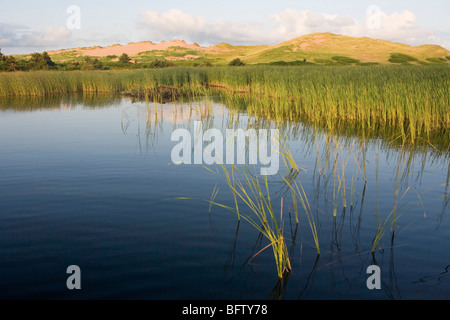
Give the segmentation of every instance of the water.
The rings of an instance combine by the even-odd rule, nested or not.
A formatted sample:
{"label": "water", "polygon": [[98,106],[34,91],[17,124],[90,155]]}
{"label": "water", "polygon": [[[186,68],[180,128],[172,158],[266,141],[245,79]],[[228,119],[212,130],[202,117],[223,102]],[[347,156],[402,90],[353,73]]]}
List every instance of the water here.
{"label": "water", "polygon": [[[0,288],[1,299],[296,299],[448,299],[450,294],[450,255],[447,245],[450,239],[448,212],[448,153],[417,147],[414,151],[376,139],[363,141],[357,137],[339,137],[301,124],[280,126],[281,132],[287,135],[290,149],[301,170],[297,178],[305,188],[319,235],[321,255],[318,256],[306,216],[301,213],[298,227],[289,204],[289,195],[280,176],[269,178],[271,194],[278,213],[281,197],[286,198],[283,218],[286,243],[291,254],[292,272],[282,282],[278,280],[273,255],[270,248],[254,255],[269,244],[246,220],[238,223],[236,214],[214,205],[210,212],[208,202],[216,184],[219,189],[215,202],[234,206],[223,175],[215,175],[199,165],[173,165],[170,152],[177,142],[171,142],[171,134],[177,127],[192,130],[194,120],[203,119],[205,127],[246,129],[250,118],[244,113],[232,112],[219,102],[207,101],[157,105],[109,96],[85,97],[73,96],[21,101],[3,100],[0,104]],[[368,290],[366,267],[375,264],[381,268],[381,290]],[[66,268],[77,264],[81,270],[81,290],[68,290]],[[377,230],[386,220],[385,231],[373,255],[371,249]],[[342,188],[336,192],[343,167],[345,171],[346,209],[342,200]],[[367,185],[364,181],[363,146],[365,150]],[[257,122],[259,128],[269,128],[269,122]],[[392,218],[397,218],[393,233]],[[388,215],[396,207],[395,215]]]}

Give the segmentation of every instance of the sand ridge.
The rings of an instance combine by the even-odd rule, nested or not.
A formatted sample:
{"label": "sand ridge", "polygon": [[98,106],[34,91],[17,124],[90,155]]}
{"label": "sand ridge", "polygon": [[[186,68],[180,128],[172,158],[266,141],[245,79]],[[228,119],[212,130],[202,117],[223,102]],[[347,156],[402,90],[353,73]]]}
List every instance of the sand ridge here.
{"label": "sand ridge", "polygon": [[[189,44],[182,40],[174,40],[170,41],[163,41],[159,43],[154,43],[150,41],[146,41],[135,43],[130,43],[126,45],[122,45],[118,44],[105,47],[78,48],[72,49],[67,49],[49,52],[49,54],[56,54],[76,51],[81,56],[103,57],[115,55],[119,56],[125,53],[131,56],[135,56],[143,52],[150,51],[167,50],[172,47],[180,47],[192,50],[208,52],[211,48],[199,46],[197,43]],[[198,58],[198,56],[192,55],[188,55],[184,58],[187,59]]]}

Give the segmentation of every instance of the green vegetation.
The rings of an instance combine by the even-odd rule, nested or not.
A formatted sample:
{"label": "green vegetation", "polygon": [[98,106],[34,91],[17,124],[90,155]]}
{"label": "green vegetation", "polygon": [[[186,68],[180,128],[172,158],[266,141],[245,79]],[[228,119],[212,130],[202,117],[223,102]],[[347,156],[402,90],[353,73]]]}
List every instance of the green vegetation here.
{"label": "green vegetation", "polygon": [[124,53],[120,56],[119,61],[120,62],[126,64],[126,63],[130,63],[131,59],[126,53]]}
{"label": "green vegetation", "polygon": [[446,63],[446,59],[438,57],[436,58],[426,58],[427,61],[431,63],[438,64],[442,64]]}
{"label": "green vegetation", "polygon": [[282,61],[277,61],[270,63],[270,65],[281,66],[294,66],[309,65],[307,64],[311,65],[312,63],[306,61],[306,59],[302,59],[304,60],[288,61],[290,62]]}
{"label": "green vegetation", "polygon": [[29,69],[32,70],[48,70],[54,68],[56,64],[53,62],[47,52],[43,52],[42,54],[36,53],[32,54],[29,63]]}
{"label": "green vegetation", "polygon": [[[154,50],[149,50],[130,55],[124,45],[121,54],[115,55],[91,57],[98,60],[103,64],[102,69],[109,69],[113,70],[155,68],[174,66],[213,66],[242,65],[244,60],[246,65],[284,65],[289,66],[296,65],[317,64],[333,66],[340,65],[358,65],[365,66],[377,64],[412,64],[417,65],[440,64],[448,64],[450,59],[448,50],[437,45],[426,45],[415,47],[389,41],[343,36],[330,33],[315,33],[296,38],[273,46],[267,45],[239,46],[223,43],[208,48],[204,47],[188,45],[184,42],[174,42],[174,46],[169,46],[164,49],[155,45]],[[88,55],[93,55],[91,50],[100,47],[80,48],[56,51],[49,54],[55,65],[44,65],[39,57],[37,63],[30,63],[33,55],[16,55],[7,57],[7,63],[0,58],[0,71],[22,71],[47,69],[54,70],[91,70],[89,66],[83,68],[84,58]]]}
{"label": "green vegetation", "polygon": [[[234,208],[215,202],[216,189],[213,191],[213,195],[209,203],[229,210],[236,213],[239,218],[244,220],[249,223],[265,237],[269,241],[269,245],[255,255],[270,247],[272,248],[276,264],[278,277],[282,279],[285,275],[291,271],[291,265],[284,235],[283,229],[283,198],[281,201],[281,208],[279,214],[275,211],[274,204],[271,199],[267,175],[261,181],[257,175],[247,167],[243,170],[239,170],[238,166],[232,165],[230,170],[225,165],[221,165],[229,188],[235,200],[235,206]],[[238,205],[238,200],[244,204],[244,209]],[[242,176],[242,181],[235,177]]]}
{"label": "green vegetation", "polygon": [[0,50],[0,71],[6,71],[10,72],[15,71],[25,71],[30,70],[34,71],[39,70],[53,70],[57,69],[57,65],[53,62],[51,58],[47,52],[39,53],[33,53],[29,60],[21,59],[17,59],[11,55],[8,56],[1,53],[1,48]]}
{"label": "green vegetation", "polygon": [[281,197],[279,209],[271,194],[270,185],[268,177],[258,178],[258,170],[254,167],[246,166],[242,169],[235,165],[229,165],[230,169],[225,165],[220,165],[221,169],[216,172],[205,167],[209,171],[219,176],[223,173],[228,188],[234,200],[234,208],[215,201],[219,190],[214,187],[210,200],[205,200],[211,205],[215,205],[235,213],[239,221],[244,220],[254,227],[261,235],[268,240],[269,244],[255,254],[252,259],[268,248],[272,248],[277,270],[278,279],[282,279],[292,270],[288,249],[286,242],[284,223],[285,219],[285,203],[292,206],[289,215],[294,210],[297,228],[299,224],[299,206],[304,212],[309,224],[318,256],[320,253],[318,233],[310,205],[304,189],[300,182],[296,179],[300,171],[286,143],[282,140],[275,139],[271,142],[279,145],[281,159],[284,166],[284,172],[279,174],[281,178],[279,182],[289,190]]}
{"label": "green vegetation", "polygon": [[97,58],[86,57],[84,60],[84,63],[81,64],[81,70],[99,70],[103,69],[103,63]]}
{"label": "green vegetation", "polygon": [[370,66],[379,65],[379,63],[377,62],[358,62],[357,65],[362,66]]}
{"label": "green vegetation", "polygon": [[359,61],[361,60],[348,57],[342,56],[333,56],[332,59],[337,62],[336,63],[345,65],[350,64],[355,64],[361,62]]}
{"label": "green vegetation", "polygon": [[0,96],[37,96],[76,92],[111,92],[127,94],[139,98],[155,99],[189,97],[211,94],[220,94],[229,105],[236,105],[236,99],[252,115],[277,121],[292,120],[318,124],[332,130],[342,127],[358,127],[361,132],[392,132],[392,139],[398,139],[412,143],[431,141],[433,137],[446,137],[447,147],[450,122],[448,86],[449,88],[449,67],[436,65],[422,66],[304,66],[300,67],[264,66],[197,68],[171,68],[152,70],[62,72],[42,71],[27,73],[4,73],[0,75]]}
{"label": "green vegetation", "polygon": [[232,60],[229,64],[229,66],[243,66],[246,64],[238,58],[236,58]]}
{"label": "green vegetation", "polygon": [[16,67],[16,61],[14,57],[12,56],[7,56],[3,54],[2,53],[0,48],[0,71],[15,71]]}
{"label": "green vegetation", "polygon": [[401,63],[403,64],[415,61],[418,61],[418,59],[409,55],[404,54],[400,53],[392,53],[390,58],[389,61],[393,63]]}

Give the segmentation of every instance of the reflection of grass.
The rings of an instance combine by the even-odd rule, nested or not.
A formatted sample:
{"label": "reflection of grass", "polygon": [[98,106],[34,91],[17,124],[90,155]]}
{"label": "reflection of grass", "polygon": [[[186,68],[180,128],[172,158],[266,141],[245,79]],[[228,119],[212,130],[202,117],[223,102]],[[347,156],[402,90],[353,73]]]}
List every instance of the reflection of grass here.
{"label": "reflection of grass", "polygon": [[[381,140],[339,136],[329,131],[307,131],[308,127],[301,127],[300,136],[296,136],[294,125],[283,122],[279,127],[283,137],[289,133],[291,141],[295,140],[309,152],[316,150],[317,154],[312,183],[312,189],[305,188],[302,172],[303,168],[296,164],[296,160],[290,151],[287,144],[279,143],[282,168],[280,172],[281,180],[258,176],[257,170],[253,171],[252,167],[222,166],[216,171],[209,167],[204,167],[223,179],[230,196],[226,202],[218,201],[219,183],[212,189],[210,198],[206,200],[210,207],[218,206],[234,213],[239,221],[251,224],[261,235],[267,241],[254,256],[258,256],[263,250],[272,249],[279,277],[284,279],[294,265],[288,253],[288,247],[292,248],[290,236],[285,234],[284,227],[287,211],[296,220],[297,228],[301,224],[307,228],[307,237],[312,235],[313,243],[319,256],[323,250],[319,242],[323,240],[320,235],[321,217],[329,216],[334,222],[334,243],[338,244],[339,253],[344,250],[341,246],[339,236],[343,231],[346,213],[350,212],[351,222],[356,211],[360,212],[356,225],[351,230],[358,252],[360,252],[358,241],[363,217],[368,214],[367,201],[371,201],[371,195],[376,196],[376,218],[370,226],[369,238],[362,249],[374,252],[383,247],[386,234],[392,231],[392,239],[402,213],[408,211],[409,195],[416,188],[408,181],[416,156],[424,155],[419,161],[425,162],[430,159],[430,153],[425,153],[405,143],[400,150],[386,146]],[[378,199],[378,168],[375,177],[370,174],[371,162],[366,153],[374,147],[377,152],[384,150],[400,157],[393,167],[395,175],[392,180],[394,189],[392,193],[394,202],[392,207],[386,207],[386,198]],[[235,128],[241,126],[255,128],[266,128],[272,123],[256,118],[240,121],[238,112],[222,122],[223,126]],[[419,202],[413,205],[425,207],[421,197],[424,193],[416,192]],[[382,185],[386,186],[387,181],[383,181]],[[377,154],[376,159],[377,165],[379,160]]]}
{"label": "reflection of grass", "polygon": [[0,74],[0,96],[40,96],[78,92],[120,92],[139,97],[151,96],[157,100],[165,99],[167,88],[177,96],[199,96],[219,90],[231,102],[238,97],[244,100],[248,112],[253,116],[258,116],[277,121],[303,121],[323,126],[332,131],[339,127],[358,127],[360,131],[375,132],[390,131],[395,139],[415,143],[419,140],[430,141],[437,137],[446,137],[448,147],[448,132],[450,121],[450,114],[448,110],[448,81],[450,69],[445,66],[432,65],[419,67],[385,66],[362,67],[348,66],[338,66],[330,67],[305,65],[301,67],[261,66],[238,68],[225,67],[207,68],[169,68],[156,70],[68,72],[37,72],[6,74]]}
{"label": "reflection of grass", "polygon": [[[266,249],[272,247],[277,269],[278,278],[283,278],[284,275],[291,270],[291,265],[283,231],[283,197],[281,200],[281,207],[279,215],[275,212],[274,205],[270,196],[269,184],[267,176],[261,179],[250,170],[248,166],[241,170],[236,165],[231,165],[231,171],[223,164],[221,168],[226,177],[227,185],[233,196],[235,205],[233,208],[226,205],[215,202],[215,196],[218,191],[213,191],[210,203],[235,212],[239,218],[248,222],[266,238],[270,242],[267,246],[254,255],[256,256]],[[243,203],[244,211],[240,206],[238,201]],[[237,178],[238,174],[242,179]],[[247,213],[248,209],[251,214]]]}
{"label": "reflection of grass", "polygon": [[[280,279],[290,272],[292,268],[284,234],[284,230],[283,209],[286,202],[283,196],[280,200],[280,208],[278,213],[275,208],[279,206],[274,203],[269,185],[268,176],[258,177],[257,169],[253,172],[250,167],[246,165],[242,170],[235,165],[230,165],[229,168],[225,165],[220,165],[221,171],[216,172],[206,167],[205,168],[211,172],[218,175],[222,172],[225,177],[226,184],[233,197],[234,205],[233,207],[215,201],[218,191],[217,186],[213,189],[210,200],[208,200],[209,204],[218,206],[234,212],[237,216],[239,220],[243,220],[249,223],[269,241],[269,244],[254,255],[255,257],[265,250],[271,247],[273,252],[277,268],[277,274]],[[292,156],[289,149],[284,145],[280,144],[281,148],[280,155],[287,171],[284,175],[280,174],[284,183],[288,188],[296,218],[297,226],[299,222],[298,213],[298,205],[300,205],[307,218],[318,254],[320,253],[318,234],[307,196],[301,183],[296,180],[299,169]],[[280,143],[278,140],[271,143]]]}

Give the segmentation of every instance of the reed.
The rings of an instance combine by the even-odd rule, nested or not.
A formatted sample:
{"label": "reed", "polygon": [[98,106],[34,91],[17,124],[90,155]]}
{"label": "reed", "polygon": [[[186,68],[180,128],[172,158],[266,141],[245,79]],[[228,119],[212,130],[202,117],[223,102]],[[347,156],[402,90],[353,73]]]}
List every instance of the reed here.
{"label": "reed", "polygon": [[297,225],[299,224],[299,213],[298,206],[300,206],[308,221],[318,255],[320,255],[320,249],[318,232],[306,193],[301,183],[298,179],[299,167],[296,163],[287,145],[281,141],[271,141],[280,145],[279,151],[281,159],[284,165],[284,172],[280,172],[282,187],[285,186],[291,198],[281,196],[279,210],[275,210],[278,206],[273,199],[268,176],[258,177],[259,172],[246,164],[242,169],[235,165],[219,165],[221,170],[215,171],[205,167],[209,171],[219,176],[223,174],[225,183],[233,197],[234,207],[215,201],[218,192],[217,185],[213,189],[210,200],[206,200],[210,205],[215,205],[233,212],[237,215],[239,222],[243,220],[249,223],[262,235],[268,240],[269,244],[255,254],[253,258],[268,248],[272,248],[279,279],[283,279],[292,269],[284,231],[284,218],[283,214],[284,206],[290,201],[291,207],[294,211]]}
{"label": "reed", "polygon": [[[224,165],[220,166],[226,178],[226,183],[234,198],[235,208],[214,201],[218,191],[214,189],[211,198],[208,202],[213,205],[221,207],[236,213],[239,219],[242,219],[249,223],[269,241],[269,244],[254,255],[255,257],[265,250],[271,247],[272,249],[277,269],[277,275],[281,279],[292,269],[283,229],[283,199],[282,197],[279,215],[276,212],[270,194],[269,185],[267,176],[261,179],[258,175],[253,173],[247,165],[244,169],[240,169],[235,165],[231,165],[231,170]],[[239,207],[244,207],[244,210]],[[241,202],[242,206],[238,203]]]}
{"label": "reed", "polygon": [[147,70],[107,71],[51,71],[7,73],[0,73],[0,96],[43,96],[57,94],[79,92],[104,92],[121,93],[140,98],[149,98],[156,101],[179,99],[183,97],[196,97],[204,95],[220,94],[231,105],[236,105],[237,98],[252,116],[259,116],[278,121],[301,121],[321,125],[333,131],[341,127],[357,125],[362,131],[393,131],[396,138],[413,144],[419,141],[431,141],[434,136],[447,136],[446,140],[448,146],[448,132],[450,128],[450,98],[448,92],[450,73],[450,68],[446,66],[429,66],[372,66],[368,67],[350,66],[307,66],[297,67],[267,66],[196,68],[183,67]]}

